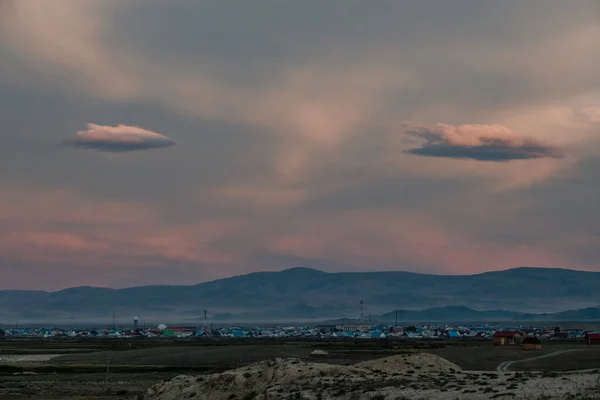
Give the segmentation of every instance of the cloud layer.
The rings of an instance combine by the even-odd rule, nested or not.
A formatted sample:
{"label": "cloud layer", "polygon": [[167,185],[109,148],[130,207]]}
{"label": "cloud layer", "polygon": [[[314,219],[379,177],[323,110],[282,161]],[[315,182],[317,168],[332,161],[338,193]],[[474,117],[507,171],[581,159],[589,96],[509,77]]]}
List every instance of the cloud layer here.
{"label": "cloud layer", "polygon": [[472,159],[480,161],[489,161],[504,162],[514,160],[521,160],[543,158],[564,158],[563,152],[559,149],[543,143],[535,139],[517,136],[507,127],[500,125],[463,125],[455,126],[444,124],[438,124],[433,127],[414,126],[408,129],[406,133],[424,140],[422,147],[410,149],[405,152],[411,154],[434,157],[442,157],[464,159]]}
{"label": "cloud layer", "polygon": [[104,126],[88,123],[88,130],[78,131],[75,137],[65,139],[61,145],[85,149],[89,149],[106,152],[128,152],[138,150],[143,150],[169,147],[176,144],[173,140],[163,135],[139,127],[122,125],[112,126]]}
{"label": "cloud layer", "polygon": [[[253,271],[303,265],[334,271],[389,269],[452,273],[478,272],[527,264],[600,270],[599,226],[597,171],[600,167],[599,117],[600,7],[597,0],[482,2],[478,0],[384,2],[376,7],[368,2],[305,0],[297,2],[256,1],[179,0],[165,8],[164,1],[28,0],[0,1],[0,272],[6,277],[0,287],[56,288],[78,284],[119,286],[145,283],[188,283]],[[145,149],[158,138],[143,135],[137,125],[181,139],[176,151],[155,151],[151,157],[91,157],[84,151],[48,151],[69,132],[77,132],[89,121],[99,121],[68,141],[77,148],[116,151]],[[418,125],[405,126],[402,121],[419,121]]]}

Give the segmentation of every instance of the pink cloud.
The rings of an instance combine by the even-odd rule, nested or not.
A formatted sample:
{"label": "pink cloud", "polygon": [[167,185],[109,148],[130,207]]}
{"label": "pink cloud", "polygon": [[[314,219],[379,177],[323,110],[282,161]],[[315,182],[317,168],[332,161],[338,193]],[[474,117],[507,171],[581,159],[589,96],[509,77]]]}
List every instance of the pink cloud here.
{"label": "pink cloud", "polygon": [[309,194],[307,190],[299,188],[286,188],[272,183],[269,185],[258,185],[254,186],[246,185],[231,185],[218,188],[212,192],[213,201],[224,202],[230,201],[238,205],[248,206],[249,205],[256,209],[268,210],[274,207],[289,207],[300,203],[308,198]]}
{"label": "pink cloud", "polygon": [[528,142],[525,138],[518,136],[507,127],[499,124],[489,125],[483,125],[469,124],[456,126],[439,123],[432,127],[420,126],[408,123],[408,131],[416,136],[421,137],[429,141],[440,141],[450,145],[470,147],[477,147],[491,143],[498,142],[507,147],[520,147],[524,145]]}
{"label": "pink cloud", "polygon": [[184,225],[164,225],[159,222],[160,214],[147,205],[139,203],[94,200],[69,191],[46,192],[38,190],[21,191],[3,188],[0,198],[0,221],[10,224],[8,229],[0,229],[0,254],[13,258],[31,261],[80,263],[82,267],[89,266],[147,265],[152,263],[151,259],[217,264],[231,264],[242,261],[239,254],[215,250],[211,245],[239,228],[239,222],[224,219],[216,221],[204,220]]}
{"label": "pink cloud", "polygon": [[123,67],[115,59],[123,61],[128,58],[116,56],[107,46],[105,40],[111,33],[109,17],[117,4],[111,1],[100,2],[73,0],[62,0],[60,4],[43,2],[32,0],[19,0],[9,9],[0,26],[0,41],[27,60],[31,66],[54,78],[68,76],[68,79],[80,82],[82,87],[108,97],[121,99],[129,98],[140,91],[139,81],[123,71]]}
{"label": "pink cloud", "polygon": [[455,126],[446,124],[438,124],[432,127],[420,126],[408,123],[407,133],[424,141],[421,147],[413,148],[406,151],[411,154],[434,157],[469,159],[481,161],[501,161],[522,160],[542,158],[564,158],[562,151],[557,148],[530,137],[519,136],[512,132],[508,127],[500,125],[475,125],[471,124]]}
{"label": "pink cloud", "polygon": [[446,229],[431,222],[428,218],[409,215],[365,211],[321,216],[315,219],[294,222],[294,233],[282,233],[272,236],[266,243],[267,250],[277,253],[291,254],[310,259],[324,259],[361,268],[365,267],[403,270],[410,266],[439,267],[448,272],[457,273],[471,273],[527,265],[560,266],[568,265],[568,260],[549,246],[517,246],[509,244],[483,242],[476,237],[459,231]]}
{"label": "pink cloud", "polygon": [[165,228],[143,234],[133,242],[127,254],[150,257],[157,256],[172,260],[217,265],[233,265],[244,262],[244,255],[234,251],[220,251],[216,249],[216,243],[220,240],[228,237],[243,227],[239,221],[229,220],[220,220],[218,221],[202,221],[192,224]]}
{"label": "pink cloud", "polygon": [[[570,86],[576,76],[596,76],[598,31],[587,26],[549,36],[539,44],[528,40],[509,48],[490,46],[488,41],[462,37],[456,43],[437,40],[408,55],[388,43],[355,53],[352,47],[316,52],[301,63],[278,72],[267,83],[239,85],[223,80],[202,65],[191,65],[185,57],[156,60],[126,47],[126,41],[113,40],[118,29],[111,17],[125,1],[90,2],[67,0],[49,5],[39,1],[19,0],[9,17],[2,20],[0,40],[54,83],[57,76],[98,98],[146,102],[197,118],[252,125],[272,133],[277,144],[272,169],[276,176],[265,184],[265,177],[229,184],[214,190],[204,190],[192,199],[210,211],[217,205],[243,216],[238,220],[222,220],[188,214],[189,222],[171,222],[159,209],[140,202],[99,201],[70,191],[16,191],[13,187],[0,190],[0,223],[0,248],[4,255],[41,262],[48,261],[91,267],[149,266],[182,262],[192,265],[209,264],[217,266],[205,272],[212,277],[252,268],[244,264],[261,250],[318,259],[327,259],[364,268],[402,268],[406,265],[435,265],[446,270],[460,272],[509,267],[523,264],[570,265],[553,238],[548,243],[531,246],[486,243],[455,221],[454,229],[424,211],[382,212],[291,212],[292,208],[318,196],[305,184],[338,167],[359,173],[344,181],[324,182],[325,191],[377,179],[429,178],[452,181],[474,180],[471,192],[444,201],[451,212],[492,224],[515,217],[512,210],[531,199],[514,200],[485,216],[460,203],[470,196],[523,188],[568,173],[573,161],[550,158],[512,161],[503,165],[478,162],[472,150],[463,161],[402,156],[407,146],[398,139],[399,113],[434,123],[439,120],[497,121],[487,125],[427,125],[418,129],[422,138],[454,152],[477,148],[496,151],[496,158],[556,156],[555,150],[598,135],[588,124],[598,122],[595,108],[584,109],[586,122],[572,120],[572,101],[556,112],[541,101],[536,107],[521,104],[521,98],[503,108],[465,107],[459,98],[466,93],[461,79],[447,87],[440,77],[450,80],[473,72],[496,71],[511,84],[523,81],[542,88],[550,87],[554,98],[567,98],[557,88]],[[345,150],[359,140],[371,141],[373,131],[385,136],[376,154],[362,159]],[[10,83],[30,84],[19,71],[9,71]],[[413,108],[416,93],[432,93],[426,104]],[[458,94],[456,102],[444,102],[443,90]],[[230,240],[241,242],[227,249],[221,243]],[[536,133],[536,138],[527,138],[514,132]],[[524,97],[543,96],[533,91]],[[439,71],[427,68],[439,64]],[[261,270],[274,267],[260,264]]]}
{"label": "pink cloud", "polygon": [[[185,57],[157,60],[125,47],[126,43],[109,39],[119,32],[112,17],[122,7],[129,7],[122,2],[89,2],[67,0],[51,7],[39,7],[35,1],[23,0],[6,25],[4,39],[18,53],[42,65],[69,72],[69,81],[77,79],[89,95],[107,99],[122,99],[155,103],[200,119],[214,119],[257,126],[273,133],[278,143],[273,170],[281,184],[296,184],[315,176],[314,165],[325,159],[331,164],[340,163],[341,149],[359,136],[366,136],[374,130],[385,130],[390,138],[398,132],[388,127],[398,124],[398,106],[389,99],[398,98],[400,104],[409,104],[415,92],[436,90],[428,86],[431,77],[413,61],[424,59],[430,65],[431,49],[411,52],[412,61],[394,51],[389,42],[356,53],[352,47],[318,51],[302,62],[279,72],[273,79],[259,85],[236,85],[222,79],[201,65],[190,66]],[[492,46],[475,38],[449,38],[449,42],[429,43],[442,49],[446,62],[462,70],[511,72],[529,82],[536,82],[540,87],[551,86],[563,80],[559,77],[591,74],[595,63],[590,61],[596,53],[588,51],[598,39],[596,28],[585,25],[565,29],[533,46],[529,40],[514,45],[513,51]],[[527,157],[559,156],[556,146],[545,145],[545,140],[538,139],[530,141],[512,133],[505,125],[489,124],[446,127],[442,136],[438,136],[447,151],[450,143],[455,153],[469,143],[494,143],[503,145],[503,153],[494,158]],[[395,168],[395,176],[413,175],[409,169],[453,178],[464,173],[492,177],[497,187],[520,187],[551,177],[562,167],[545,162],[534,166],[521,164],[514,173],[485,167],[474,168],[438,163],[432,167],[425,161],[392,160],[385,167]],[[466,111],[455,105],[434,101],[409,112],[414,116],[435,122],[442,117],[487,120],[489,114],[500,120],[505,109]],[[406,146],[391,146],[383,149],[380,159],[397,159]],[[542,62],[555,55],[558,48],[562,55],[556,63]],[[552,135],[564,138],[576,136],[574,132],[564,135],[562,131]],[[532,132],[516,125],[514,129],[519,132]],[[521,59],[516,72],[514,59]],[[464,59],[470,59],[469,68],[465,67]],[[379,160],[364,161],[373,165]]]}
{"label": "pink cloud", "polygon": [[128,126],[120,124],[116,126],[106,126],[88,123],[88,129],[82,131],[78,131],[76,135],[63,140],[62,145],[80,148],[109,152],[128,152],[138,150],[152,149],[168,147],[176,144],[173,140],[165,136],[152,131],[135,126]]}
{"label": "pink cloud", "polygon": [[29,252],[39,253],[42,257],[47,253],[65,252],[74,253],[85,253],[89,254],[106,251],[108,248],[105,243],[91,240],[87,240],[75,234],[60,232],[38,232],[13,232],[2,238],[4,239],[0,245],[0,252],[7,253],[17,253],[26,254]]}
{"label": "pink cloud", "polygon": [[585,107],[578,111],[590,122],[596,124],[600,123],[600,106],[595,106],[597,107],[590,106],[592,107]]}
{"label": "pink cloud", "polygon": [[[27,191],[19,202],[19,191],[4,187],[0,199],[0,219],[8,229],[0,229],[0,257],[55,268],[58,276],[75,267],[79,271],[94,270],[88,281],[78,277],[80,284],[98,284],[123,277],[131,281],[133,272],[177,266],[183,275],[210,278],[218,278],[259,269],[280,269],[290,266],[269,264],[250,265],[252,258],[264,253],[337,263],[351,269],[373,269],[424,270],[430,272],[474,273],[523,265],[550,266],[571,266],[567,244],[555,245],[562,239],[550,237],[549,241],[528,245],[486,241],[468,230],[445,224],[438,214],[413,211],[402,212],[378,210],[334,211],[327,213],[303,210],[286,215],[286,207],[292,207],[298,200],[297,195],[269,198],[264,203],[261,194],[250,190],[231,190],[236,201],[251,198],[258,212],[235,219],[205,217],[177,223],[167,223],[157,210],[135,203],[102,201],[92,199],[70,192],[45,193],[40,190]],[[515,215],[517,204],[512,203],[492,216],[488,214],[493,206],[474,207],[465,203],[462,214],[486,224]],[[590,246],[592,242],[580,238],[567,241],[575,245]],[[279,213],[266,217],[272,207],[278,207]],[[104,279],[98,269],[106,271]],[[118,270],[126,268],[122,274]]]}
{"label": "pink cloud", "polygon": [[14,219],[42,224],[50,222],[61,221],[75,222],[85,224],[125,224],[145,221],[156,217],[156,210],[145,203],[107,200],[103,201],[96,201],[69,190],[50,190],[15,188],[4,186],[0,192],[0,220],[8,221]]}

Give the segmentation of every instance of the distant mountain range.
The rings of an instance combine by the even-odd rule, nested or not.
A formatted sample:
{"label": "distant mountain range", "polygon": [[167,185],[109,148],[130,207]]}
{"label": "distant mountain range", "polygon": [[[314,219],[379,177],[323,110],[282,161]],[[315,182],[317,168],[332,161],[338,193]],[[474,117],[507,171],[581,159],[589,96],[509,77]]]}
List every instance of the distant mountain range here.
{"label": "distant mountain range", "polygon": [[[213,321],[254,320],[308,320],[346,318],[357,318],[360,314],[359,301],[364,300],[364,314],[394,319],[396,315],[383,314],[398,308],[402,320],[455,320],[528,319],[581,320],[600,319],[600,314],[596,306],[600,304],[600,273],[560,269],[523,267],[506,270],[472,275],[436,275],[407,272],[373,272],[329,273],[307,268],[293,268],[278,272],[259,272],[187,286],[148,286],[119,289],[88,287],[76,287],[55,292],[10,290],[0,291],[0,321],[7,322],[21,320],[109,320],[114,310],[119,318],[128,320],[135,315],[149,321],[167,318],[174,321],[201,319],[205,308]],[[551,316],[531,314],[556,313]]]}
{"label": "distant mountain range", "polygon": [[[396,310],[380,315],[370,315],[363,318],[340,318],[321,321],[326,325],[335,324],[387,323],[426,322],[452,322],[456,323],[467,322],[495,322],[518,321],[600,321],[600,307],[590,307],[582,309],[565,311],[553,313],[524,313],[515,311],[497,310],[478,311],[467,307],[459,306],[449,306],[445,307],[435,307],[422,310]],[[257,318],[265,318],[261,315],[253,313],[242,313],[240,314],[222,314],[217,316],[217,321],[251,321]]]}
{"label": "distant mountain range", "polygon": [[600,321],[600,308],[596,307],[590,307],[582,309],[565,311],[553,313],[526,313],[514,311],[496,310],[477,311],[467,307],[457,306],[450,306],[446,307],[439,307],[416,311],[414,310],[399,310],[386,313],[377,317],[378,321],[386,322],[399,321],[437,321],[468,322],[533,321]]}

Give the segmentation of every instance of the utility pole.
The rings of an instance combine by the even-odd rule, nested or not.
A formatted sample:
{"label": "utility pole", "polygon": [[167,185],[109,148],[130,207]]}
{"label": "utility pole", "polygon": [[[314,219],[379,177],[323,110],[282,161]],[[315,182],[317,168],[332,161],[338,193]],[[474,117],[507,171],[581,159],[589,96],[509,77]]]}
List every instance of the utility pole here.
{"label": "utility pole", "polygon": [[207,327],[207,311],[205,308],[204,313],[204,331],[206,331]]}
{"label": "utility pole", "polygon": [[395,327],[399,326],[398,325],[398,310],[396,307],[395,314]]}
{"label": "utility pole", "polygon": [[116,328],[115,317],[115,311],[113,310],[112,316],[112,320],[113,330],[117,329]]}

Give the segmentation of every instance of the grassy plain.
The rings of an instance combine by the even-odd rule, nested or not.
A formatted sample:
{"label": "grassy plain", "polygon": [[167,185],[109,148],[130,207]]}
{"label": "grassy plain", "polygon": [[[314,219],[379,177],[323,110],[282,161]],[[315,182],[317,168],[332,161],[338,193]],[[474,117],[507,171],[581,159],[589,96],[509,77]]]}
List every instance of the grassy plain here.
{"label": "grassy plain", "polygon": [[[45,398],[50,400],[79,398],[94,399],[131,399],[142,393],[152,384],[182,374],[200,374],[218,372],[267,359],[293,357],[337,364],[348,364],[405,352],[429,352],[443,357],[467,370],[494,371],[499,364],[506,361],[520,360],[564,350],[577,350],[565,354],[533,361],[514,363],[514,369],[560,371],[572,369],[584,369],[600,368],[600,346],[588,346],[583,343],[546,342],[542,351],[526,351],[510,346],[500,347],[486,341],[453,340],[449,341],[336,340],[331,341],[267,339],[221,340],[203,339],[185,340],[128,339],[98,340],[0,340],[0,398],[21,399]],[[17,354],[61,354],[61,356],[42,362],[3,362],[1,358]],[[316,347],[328,351],[329,356],[322,359],[311,359],[310,354]]]}
{"label": "grassy plain", "polygon": [[[549,354],[559,351],[574,350],[557,356],[540,359],[534,362],[518,362],[514,364],[514,370],[548,370],[552,371],[594,368],[600,368],[600,346],[588,346],[582,341],[576,342],[544,342],[542,350],[523,350],[517,346],[495,346],[491,343],[471,345],[464,341],[461,345],[447,346],[429,351],[457,364],[466,370],[480,370],[484,371],[493,370],[501,363],[506,361],[521,360]],[[562,363],[555,361],[561,359]]]}

